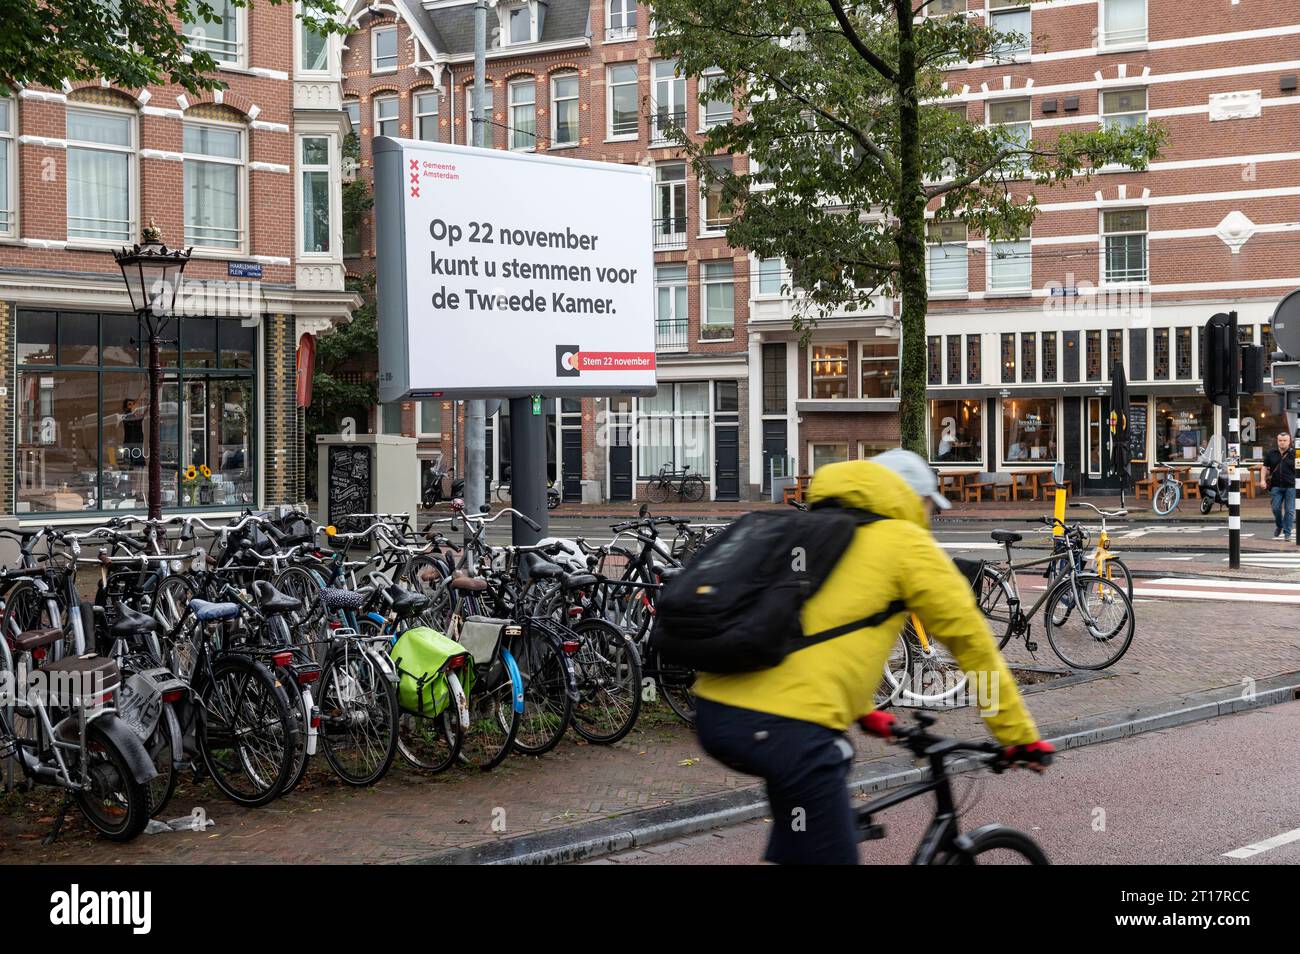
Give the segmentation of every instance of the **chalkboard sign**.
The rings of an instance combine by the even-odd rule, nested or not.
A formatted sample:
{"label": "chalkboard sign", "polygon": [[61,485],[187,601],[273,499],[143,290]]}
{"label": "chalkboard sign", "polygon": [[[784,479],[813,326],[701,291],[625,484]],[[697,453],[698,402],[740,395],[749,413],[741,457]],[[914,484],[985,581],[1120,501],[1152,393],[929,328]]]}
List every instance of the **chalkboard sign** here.
{"label": "chalkboard sign", "polygon": [[328,521],[343,532],[350,532],[347,519],[348,514],[369,513],[371,509],[372,448],[365,445],[330,445],[328,457]]}
{"label": "chalkboard sign", "polygon": [[1139,404],[1130,404],[1128,421],[1130,434],[1129,446],[1130,450],[1130,460],[1134,462],[1145,462],[1147,458],[1148,407],[1145,403]]}

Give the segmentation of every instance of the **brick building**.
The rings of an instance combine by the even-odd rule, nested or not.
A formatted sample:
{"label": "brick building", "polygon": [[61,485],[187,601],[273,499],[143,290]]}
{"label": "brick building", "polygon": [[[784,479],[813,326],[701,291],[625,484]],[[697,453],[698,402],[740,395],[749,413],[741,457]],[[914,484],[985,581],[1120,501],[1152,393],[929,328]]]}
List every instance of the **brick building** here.
{"label": "brick building", "polygon": [[[1061,131],[1158,121],[1170,132],[1163,154],[1146,172],[1102,169],[1092,179],[1037,193],[1040,211],[1031,233],[1014,242],[989,243],[951,223],[934,222],[929,261],[929,441],[931,458],[939,468],[1038,471],[1061,459],[1076,489],[1111,490],[1107,425],[1112,368],[1122,361],[1130,384],[1136,474],[1160,463],[1189,462],[1214,435],[1226,433],[1226,420],[1206,401],[1200,385],[1200,329],[1214,312],[1237,310],[1243,340],[1272,346],[1269,321],[1279,299],[1300,285],[1295,238],[1300,225],[1300,155],[1295,146],[1300,107],[1297,85],[1300,7],[1215,0],[1190,7],[1175,0],[1067,0],[1046,4],[999,0],[938,0],[936,15],[966,12],[1028,42],[1009,41],[1001,59],[949,72],[950,104],[972,122],[1012,124],[1017,134],[1048,142]],[[1243,457],[1258,459],[1285,425],[1277,399],[1269,393],[1242,399]],[[1014,191],[1027,196],[1033,189],[1024,182]]]}
{"label": "brick building", "polygon": [[[198,95],[168,85],[121,91],[100,82],[66,83],[61,89],[25,88],[0,95],[0,362],[5,370],[0,399],[6,450],[0,454],[0,512],[24,519],[77,518],[109,510],[142,511],[145,505],[148,401],[147,354],[112,250],[139,241],[142,227],[154,221],[170,246],[194,246],[178,305],[184,317],[165,332],[162,425],[165,508],[196,507],[218,512],[303,499],[302,420],[295,399],[295,352],[301,336],[345,319],[359,300],[344,289],[339,181],[346,120],[342,110],[336,38],[327,40],[301,27],[292,4],[241,9],[217,1],[221,23],[180,27],[219,61],[225,90]],[[179,473],[189,465],[208,465],[212,479],[187,484]]]}

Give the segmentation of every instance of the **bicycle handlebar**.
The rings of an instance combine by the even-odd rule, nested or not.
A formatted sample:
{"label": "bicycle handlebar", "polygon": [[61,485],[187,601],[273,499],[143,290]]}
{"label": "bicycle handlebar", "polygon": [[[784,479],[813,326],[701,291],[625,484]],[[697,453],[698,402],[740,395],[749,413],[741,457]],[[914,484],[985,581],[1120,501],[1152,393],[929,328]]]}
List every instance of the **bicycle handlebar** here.
{"label": "bicycle handlebar", "polygon": [[1094,511],[1104,517],[1110,517],[1114,518],[1118,517],[1127,516],[1129,512],[1126,508],[1114,511],[1104,511],[1089,502],[1083,501],[1077,501],[1069,504],[1070,507],[1086,507]]}

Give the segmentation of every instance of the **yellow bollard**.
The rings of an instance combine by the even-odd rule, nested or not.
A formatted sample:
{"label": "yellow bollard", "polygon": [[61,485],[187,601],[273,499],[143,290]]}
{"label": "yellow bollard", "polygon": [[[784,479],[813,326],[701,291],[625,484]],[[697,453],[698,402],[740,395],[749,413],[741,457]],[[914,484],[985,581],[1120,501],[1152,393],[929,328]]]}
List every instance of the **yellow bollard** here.
{"label": "yellow bollard", "polygon": [[1066,513],[1066,491],[1061,488],[1055,489],[1054,516],[1057,522],[1053,525],[1053,536],[1058,537],[1063,536],[1063,526]]}

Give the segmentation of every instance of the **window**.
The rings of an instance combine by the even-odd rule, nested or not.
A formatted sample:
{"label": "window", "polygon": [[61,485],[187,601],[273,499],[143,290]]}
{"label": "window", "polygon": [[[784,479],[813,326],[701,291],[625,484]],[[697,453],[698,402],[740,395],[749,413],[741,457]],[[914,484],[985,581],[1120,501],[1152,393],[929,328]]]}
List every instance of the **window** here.
{"label": "window", "polygon": [[1154,380],[1168,380],[1170,370],[1170,330],[1166,328],[1158,328],[1153,330],[1153,369],[1152,376]]}
{"label": "window", "polygon": [[634,39],[637,35],[637,5],[636,0],[607,0],[606,9],[606,40]]}
{"label": "window", "polygon": [[375,135],[397,137],[399,133],[399,111],[398,97],[390,96],[375,97],[373,101]]}
{"label": "window", "polygon": [[[484,87],[483,110],[484,121],[482,133],[482,143],[484,148],[493,148],[494,137],[493,133],[494,95],[494,89],[489,81]],[[474,96],[472,83],[465,88],[466,120],[465,127],[466,131],[467,143],[472,145],[476,142],[473,102]]]}
{"label": "window", "polygon": [[701,283],[705,307],[700,332],[701,339],[728,339],[734,336],[734,264],[732,260],[716,262],[706,262],[701,264]]}
{"label": "window", "polygon": [[758,296],[781,296],[784,285],[784,264],[782,258],[766,258],[759,260],[757,268],[758,278]]}
{"label": "window", "polygon": [[608,138],[635,138],[638,132],[637,67],[635,63],[627,63],[607,67],[607,111],[609,116],[607,134]]}
{"label": "window", "polygon": [[1102,432],[1101,398],[1088,398],[1087,403],[1087,436],[1088,474],[1092,477],[1100,477],[1102,473]]}
{"label": "window", "polygon": [[[147,498],[149,380],[141,361],[141,329],[134,315],[20,311],[17,316],[18,353],[14,485],[18,514],[142,509]],[[163,464],[163,506],[247,506],[255,503],[255,329],[243,328],[239,320],[190,317],[174,327],[180,346],[170,345],[163,385],[160,458]],[[190,465],[208,467],[211,476],[186,481],[183,470]]]}
{"label": "window", "polygon": [[1037,376],[1037,360],[1038,336],[1036,332],[1021,333],[1020,339],[1021,345],[1021,381],[1025,383],[1035,383]]}
{"label": "window", "polygon": [[977,384],[982,383],[982,372],[981,368],[982,360],[982,338],[978,335],[967,335],[967,384]]}
{"label": "window", "polygon": [[810,398],[815,399],[843,399],[848,397],[848,344],[829,344],[827,345],[814,345],[812,351],[810,384]]}
{"label": "window", "polygon": [[1032,246],[1028,236],[1013,240],[998,240],[989,243],[989,290],[995,292],[1027,291],[1032,289]]}
{"label": "window", "polygon": [[932,222],[929,227],[929,244],[927,254],[929,293],[938,295],[953,294],[966,294],[968,287],[966,227],[960,222]]}
{"label": "window", "polygon": [[732,211],[730,205],[724,198],[724,181],[731,173],[731,158],[712,158],[708,162],[712,175],[705,182],[702,192],[702,204],[704,208],[703,224],[705,232],[724,232],[732,220]]}
{"label": "window", "polygon": [[16,117],[15,99],[0,96],[0,234],[12,235],[15,229],[14,191],[13,182],[16,178],[16,154],[14,144]]}
{"label": "window", "polygon": [[67,159],[67,235],[69,239],[121,242],[131,241],[134,231],[134,162],[135,140],[134,117],[122,112],[88,111],[69,108],[66,115]]}
{"label": "window", "polygon": [[925,17],[937,17],[966,11],[966,0],[932,0],[925,9]]}
{"label": "window", "polygon": [[343,107],[344,111],[348,117],[352,134],[359,137],[360,133],[360,108],[359,99],[344,99]]}
{"label": "window", "polygon": [[849,445],[845,443],[816,443],[810,445],[810,455],[814,473],[822,467],[828,464],[846,461],[849,459]]}
{"label": "window", "polygon": [[1103,92],[1101,97],[1103,121],[1103,128],[1123,130],[1145,126],[1147,119],[1147,92],[1145,88]]}
{"label": "window", "polygon": [[315,12],[309,2],[304,2],[302,6],[302,16],[298,19],[299,35],[299,72],[329,72],[329,35],[316,27]]}
{"label": "window", "polygon": [[1101,348],[1101,333],[1098,329],[1085,332],[1085,355],[1086,381],[1100,381],[1102,361]]}
{"label": "window", "polygon": [[1187,380],[1192,378],[1192,329],[1188,327],[1176,329],[1176,375],[1178,380]]}
{"label": "window", "polygon": [[1113,381],[1115,374],[1115,366],[1124,364],[1123,348],[1124,342],[1124,334],[1122,329],[1112,329],[1107,331],[1107,362],[1108,378]]}
{"label": "window", "polygon": [[1145,43],[1148,38],[1147,9],[1147,0],[1102,0],[1102,46],[1107,47]]}
{"label": "window", "polygon": [[330,210],[331,195],[329,165],[329,139],[325,137],[301,137],[301,166],[302,250],[304,254],[327,253],[331,251],[330,242],[331,231]]}
{"label": "window", "polygon": [[927,385],[943,385],[942,338],[938,336],[928,336],[927,341]]}
{"label": "window", "polygon": [[949,335],[946,340],[947,360],[947,383],[951,385],[962,383],[962,358],[961,335]]}
{"label": "window", "polygon": [[1031,46],[1031,14],[1028,0],[988,0],[990,26],[999,36],[997,44],[991,51],[992,57],[998,59],[1012,58],[1020,54],[1029,54]]}
{"label": "window", "polygon": [[1000,335],[1001,358],[1001,383],[1016,383],[1016,337],[1014,333],[1004,333]]}
{"label": "window", "polygon": [[732,87],[720,70],[708,70],[700,78],[701,93],[707,97],[702,107],[701,118],[701,126],[706,129],[730,123],[733,115]]}
{"label": "window", "polygon": [[531,4],[527,4],[506,9],[506,35],[508,45],[522,44],[532,42],[534,38],[533,33]]}
{"label": "window", "polygon": [[1056,398],[1036,399],[1004,399],[1002,401],[1002,458],[1005,463],[1020,462],[1030,463],[1037,462],[1049,463],[1057,460],[1057,410],[1058,402]]}
{"label": "window", "polygon": [[763,414],[783,415],[787,412],[786,347],[784,342],[763,343]]}
{"label": "window", "polygon": [[1157,398],[1157,458],[1159,462],[1196,461],[1200,448],[1208,444],[1213,436],[1215,419],[1214,406],[1203,397],[1187,397],[1183,398]]}
{"label": "window", "polygon": [[688,296],[687,265],[659,265],[655,271],[657,303],[656,308],[656,351],[684,351],[688,346]]}
{"label": "window", "polygon": [[421,436],[432,437],[436,439],[440,437],[441,421],[441,403],[437,400],[422,400],[417,403],[417,433]]}
{"label": "window", "polygon": [[861,343],[861,386],[860,397],[864,398],[897,399],[899,395],[899,380],[900,366],[899,339],[893,338]]}
{"label": "window", "polygon": [[438,141],[439,107],[437,91],[415,92],[413,97],[415,118],[415,132],[418,139],[428,141]]}
{"label": "window", "polygon": [[687,238],[686,189],[686,168],[684,163],[675,162],[662,164],[656,167],[655,248],[684,247]]}
{"label": "window", "polygon": [[1105,239],[1104,268],[1104,282],[1109,283],[1142,282],[1148,281],[1147,214],[1145,208],[1103,212],[1103,228]]}
{"label": "window", "polygon": [[661,383],[656,395],[639,399],[638,442],[639,473],[641,477],[654,476],[666,463],[672,469],[687,468],[707,478],[709,453],[709,382]]}
{"label": "window", "polygon": [[929,402],[929,448],[931,461],[938,463],[966,463],[983,464],[984,460],[982,445],[983,431],[982,425],[981,402],[977,400],[949,400]]}
{"label": "window", "polygon": [[243,46],[241,26],[244,13],[230,0],[208,0],[208,5],[213,9],[214,17],[212,22],[201,21],[183,24],[187,44],[192,50],[205,52],[220,64],[239,65],[243,60]]}
{"label": "window", "polygon": [[653,120],[651,135],[651,144],[667,142],[672,131],[681,129],[685,124],[686,109],[685,104],[685,77],[679,73],[676,60],[659,60],[652,63],[652,110]]}
{"label": "window", "polygon": [[402,423],[402,406],[400,401],[380,405],[380,429],[383,434],[399,435],[403,434]]}
{"label": "window", "polygon": [[510,148],[516,150],[533,150],[536,144],[536,89],[534,79],[515,80],[508,84],[509,126]]}
{"label": "window", "polygon": [[372,72],[387,72],[396,70],[398,66],[398,39],[396,26],[390,26],[373,29],[371,34],[372,42]]}
{"label": "window", "polygon": [[551,132],[552,146],[576,145],[579,140],[579,80],[576,72],[554,76],[551,82],[552,94],[552,127]]}
{"label": "window", "polygon": [[[1241,452],[1244,459],[1261,460],[1265,453],[1276,448],[1277,435],[1284,432],[1291,434],[1281,395],[1271,394],[1248,395],[1242,394],[1241,399]],[[1249,478],[1243,476],[1243,482]]]}
{"label": "window", "polygon": [[[1005,135],[1003,142],[1008,148],[1019,149],[1027,148],[1032,140],[1031,105],[1031,98],[993,101],[988,106],[988,121],[990,125],[997,125]],[[1028,157],[1021,153],[1017,153],[1004,160],[1001,167],[1007,174],[1013,177],[1023,175],[1028,167]]]}
{"label": "window", "polygon": [[184,126],[184,176],[185,242],[194,246],[229,249],[242,249],[244,239],[242,207],[244,146],[242,130],[229,126],[203,125],[188,123]]}
{"label": "window", "polygon": [[1042,383],[1055,383],[1058,377],[1057,362],[1057,332],[1044,332],[1042,344]]}

